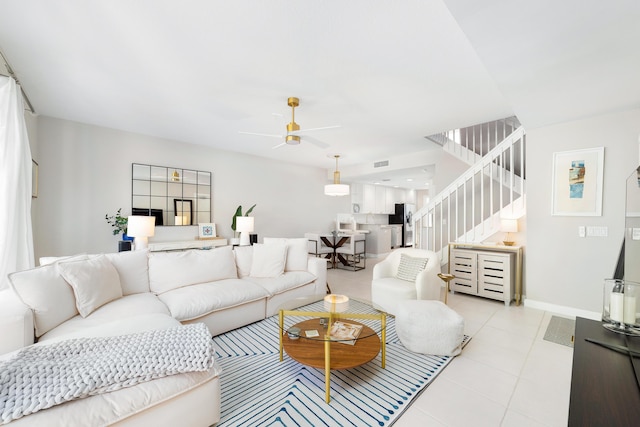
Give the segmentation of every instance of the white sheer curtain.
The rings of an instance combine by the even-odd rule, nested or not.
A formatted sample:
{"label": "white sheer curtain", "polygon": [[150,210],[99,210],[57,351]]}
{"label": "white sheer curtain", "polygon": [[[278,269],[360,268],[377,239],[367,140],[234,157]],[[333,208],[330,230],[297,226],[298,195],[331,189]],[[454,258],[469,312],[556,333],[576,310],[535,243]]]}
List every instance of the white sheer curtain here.
{"label": "white sheer curtain", "polygon": [[20,89],[13,78],[0,76],[0,290],[8,287],[8,273],[34,267],[34,258],[31,216],[32,172],[32,163],[31,154],[24,117],[23,102]]}

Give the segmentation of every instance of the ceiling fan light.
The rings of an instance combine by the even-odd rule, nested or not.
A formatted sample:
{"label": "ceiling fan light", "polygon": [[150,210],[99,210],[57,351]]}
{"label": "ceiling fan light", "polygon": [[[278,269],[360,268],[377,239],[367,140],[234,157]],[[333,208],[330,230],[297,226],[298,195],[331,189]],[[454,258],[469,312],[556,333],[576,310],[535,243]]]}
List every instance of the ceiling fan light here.
{"label": "ceiling fan light", "polygon": [[349,185],[343,184],[327,184],[324,188],[324,194],[330,196],[344,196],[349,195],[350,191]]}
{"label": "ceiling fan light", "polygon": [[300,144],[300,140],[301,140],[300,136],[296,135],[287,135],[286,138],[285,142],[290,145],[296,145]]}

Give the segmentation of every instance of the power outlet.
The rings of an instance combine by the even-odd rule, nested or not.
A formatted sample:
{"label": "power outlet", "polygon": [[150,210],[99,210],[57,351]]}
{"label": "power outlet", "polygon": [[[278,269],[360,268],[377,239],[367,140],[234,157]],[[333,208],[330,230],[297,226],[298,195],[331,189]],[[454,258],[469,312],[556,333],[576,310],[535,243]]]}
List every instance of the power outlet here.
{"label": "power outlet", "polygon": [[587,227],[587,236],[590,237],[607,237],[608,235],[608,227],[604,226],[591,226]]}

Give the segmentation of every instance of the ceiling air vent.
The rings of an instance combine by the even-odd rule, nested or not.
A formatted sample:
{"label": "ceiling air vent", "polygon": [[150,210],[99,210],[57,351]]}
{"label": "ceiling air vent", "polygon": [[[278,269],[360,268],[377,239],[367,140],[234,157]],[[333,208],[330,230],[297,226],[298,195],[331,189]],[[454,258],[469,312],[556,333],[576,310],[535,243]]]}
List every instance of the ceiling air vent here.
{"label": "ceiling air vent", "polygon": [[376,162],[374,164],[374,168],[377,168],[382,167],[389,166],[389,162],[387,159],[386,161],[382,161]]}

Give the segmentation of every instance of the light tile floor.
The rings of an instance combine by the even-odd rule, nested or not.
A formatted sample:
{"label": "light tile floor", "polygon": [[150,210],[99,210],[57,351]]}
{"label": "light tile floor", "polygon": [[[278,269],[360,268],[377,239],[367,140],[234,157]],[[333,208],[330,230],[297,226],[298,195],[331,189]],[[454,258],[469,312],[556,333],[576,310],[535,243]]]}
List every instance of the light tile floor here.
{"label": "light tile floor", "polygon": [[[500,302],[458,293],[449,295],[449,306],[465,317],[465,333],[473,337],[462,352],[414,402],[396,422],[393,427],[434,426],[504,426],[508,427],[545,426],[567,426],[573,349],[543,340],[552,313],[518,306],[513,303],[507,307]],[[356,272],[338,269],[328,270],[328,282],[333,292],[371,300],[370,286],[373,266],[378,260],[367,259],[367,269]]]}

